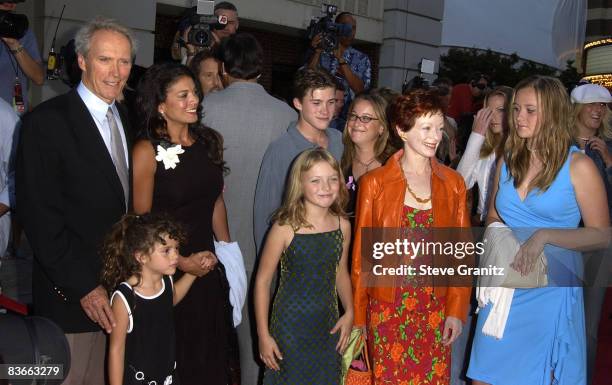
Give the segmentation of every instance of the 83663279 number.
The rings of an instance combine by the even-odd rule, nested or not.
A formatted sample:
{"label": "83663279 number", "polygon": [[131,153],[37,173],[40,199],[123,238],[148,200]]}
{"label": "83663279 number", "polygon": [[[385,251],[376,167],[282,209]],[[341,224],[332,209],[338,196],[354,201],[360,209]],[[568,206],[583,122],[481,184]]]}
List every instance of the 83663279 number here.
{"label": "83663279 number", "polygon": [[0,379],[9,379],[7,380],[16,379],[63,379],[63,364],[0,364]]}

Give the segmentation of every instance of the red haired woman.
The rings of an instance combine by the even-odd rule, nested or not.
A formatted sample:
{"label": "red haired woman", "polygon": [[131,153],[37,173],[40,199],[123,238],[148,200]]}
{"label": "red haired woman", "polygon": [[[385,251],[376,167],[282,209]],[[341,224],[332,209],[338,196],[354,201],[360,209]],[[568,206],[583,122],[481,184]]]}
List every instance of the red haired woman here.
{"label": "red haired woman", "polygon": [[383,166],[361,177],[358,197],[352,271],[354,292],[355,326],[366,328],[375,384],[393,383],[446,384],[450,383],[450,346],[460,334],[467,312],[470,288],[441,286],[427,287],[407,279],[391,283],[369,269],[374,263],[372,256],[362,255],[362,236],[368,228],[402,228],[403,233],[412,229],[435,227],[469,227],[469,220],[466,205],[466,191],[463,179],[459,174],[438,162],[434,156],[441,140],[444,121],[443,108],[437,96],[430,91],[417,90],[398,98],[390,108],[392,129],[396,130],[404,144],[403,149],[394,154]]}

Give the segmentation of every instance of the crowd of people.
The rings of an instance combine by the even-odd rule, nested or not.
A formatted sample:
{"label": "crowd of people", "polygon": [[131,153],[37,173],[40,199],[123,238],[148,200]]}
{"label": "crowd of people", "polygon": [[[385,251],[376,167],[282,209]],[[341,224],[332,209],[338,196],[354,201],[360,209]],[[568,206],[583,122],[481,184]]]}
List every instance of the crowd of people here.
{"label": "crowd of people", "polygon": [[[440,78],[430,87],[396,92],[387,88],[372,88],[369,58],[351,46],[357,25],[350,13],[339,14],[335,21],[352,26],[352,35],[341,38],[333,54],[319,49],[320,35],[313,38],[310,56],[294,78],[292,106],[268,94],[258,81],[263,71],[263,49],[252,35],[238,32],[238,9],[224,1],[214,11],[227,19],[227,29],[214,32],[213,50],[201,50],[187,42],[188,26],[179,26],[172,52],[177,62],[153,64],[140,79],[133,105],[120,102],[137,48],[131,31],[113,20],[99,17],[82,27],[74,38],[82,82],[70,92],[45,101],[18,119],[14,108],[0,99],[2,154],[14,154],[15,197],[9,195],[9,159],[0,158],[0,252],[7,248],[10,209],[16,214],[34,254],[32,310],[58,324],[66,334],[72,358],[65,384],[239,384],[256,360],[263,368],[263,384],[343,384],[343,355],[356,331],[366,342],[373,384],[461,384],[468,377],[475,384],[587,384],[592,370],[605,283],[585,288],[567,281],[583,275],[608,282],[599,250],[609,244],[612,189],[611,93],[601,85],[583,84],[568,92],[557,78],[533,75],[513,87],[491,86],[489,77],[477,73],[464,85]],[[500,305],[493,300],[478,303],[478,315],[473,314],[474,292],[469,286],[425,283],[406,276],[389,281],[372,272],[373,258],[366,239],[371,229],[395,229],[399,237],[411,237],[414,231],[485,226],[496,222],[521,229],[519,253],[512,257],[512,269],[528,276],[543,251],[548,259],[549,287],[510,290],[500,339],[484,325]],[[253,306],[242,321],[254,325],[239,332],[232,318],[232,272],[217,258],[216,243],[238,241],[251,287]],[[25,55],[25,48],[10,48],[14,55]],[[417,263],[426,264],[432,256],[418,256]],[[18,125],[20,140],[9,141]],[[7,40],[0,48],[15,47]]]}

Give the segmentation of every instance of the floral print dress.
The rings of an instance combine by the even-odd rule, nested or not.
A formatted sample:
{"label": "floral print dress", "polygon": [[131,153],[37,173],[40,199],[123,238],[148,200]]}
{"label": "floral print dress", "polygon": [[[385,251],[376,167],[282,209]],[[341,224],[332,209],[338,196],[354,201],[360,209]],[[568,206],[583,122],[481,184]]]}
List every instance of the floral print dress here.
{"label": "floral print dress", "polygon": [[[441,342],[445,316],[445,298],[434,297],[433,288],[419,283],[417,279],[406,279],[402,277],[402,281],[398,282],[394,303],[383,302],[370,297],[367,315],[368,348],[370,353],[375,385],[418,385],[423,384],[446,385],[450,383],[450,347],[443,346]],[[432,211],[415,209],[404,205],[402,217],[402,228],[406,230],[430,227],[433,222]],[[414,259],[411,263],[428,263],[424,260]]]}

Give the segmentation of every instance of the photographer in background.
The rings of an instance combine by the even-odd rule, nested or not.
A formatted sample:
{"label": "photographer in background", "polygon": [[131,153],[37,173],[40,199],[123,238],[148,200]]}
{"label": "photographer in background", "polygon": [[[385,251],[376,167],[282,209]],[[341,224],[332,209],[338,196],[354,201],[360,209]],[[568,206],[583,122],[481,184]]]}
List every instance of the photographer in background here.
{"label": "photographer in background", "polygon": [[[14,108],[15,112],[20,115],[29,110],[28,91],[28,79],[38,85],[42,85],[44,80],[44,72],[39,51],[37,42],[31,29],[28,28],[23,36],[20,39],[8,37],[4,34],[0,34],[1,41],[0,46],[0,97],[10,104]],[[0,0],[0,13],[13,12],[16,7],[16,2],[20,2],[20,0],[7,1]],[[5,31],[2,27],[0,31]]]}
{"label": "photographer in background", "polygon": [[213,40],[209,47],[198,46],[189,43],[189,32],[192,27],[190,23],[190,19],[196,12],[196,7],[192,7],[179,22],[178,29],[175,35],[173,44],[171,50],[173,59],[180,61],[188,66],[194,56],[205,49],[212,50],[216,48],[222,39],[235,34],[237,32],[239,25],[238,11],[235,5],[229,2],[224,1],[215,5],[214,10],[214,14],[219,20],[223,19],[225,26],[220,29],[213,29],[211,33]]}
{"label": "photographer in background", "polygon": [[340,116],[345,120],[347,109],[355,95],[369,88],[371,81],[371,65],[370,60],[367,55],[359,51],[351,46],[356,34],[356,21],[350,12],[341,12],[335,19],[335,23],[340,24],[346,24],[351,26],[351,34],[348,36],[342,36],[338,38],[338,47],[332,52],[326,52],[322,49],[321,44],[322,36],[318,33],[311,41],[311,46],[313,52],[308,61],[308,67],[312,69],[322,68],[327,71],[339,80],[345,90],[344,103],[344,107]]}

